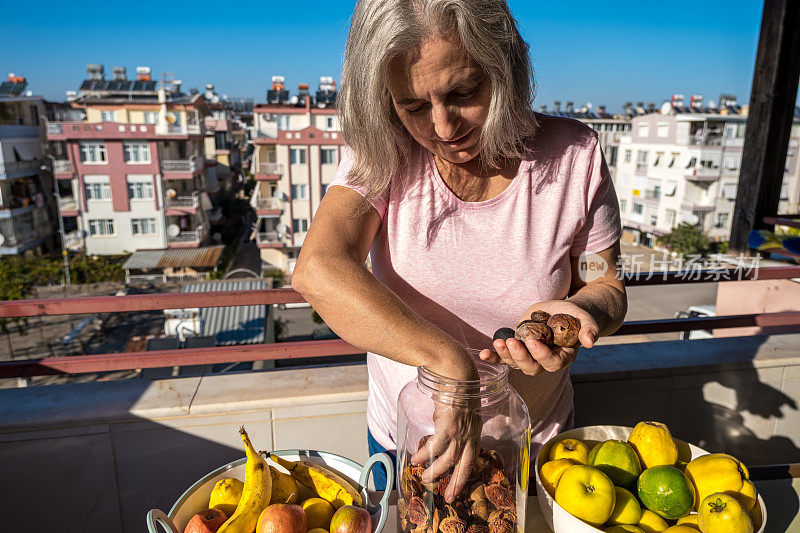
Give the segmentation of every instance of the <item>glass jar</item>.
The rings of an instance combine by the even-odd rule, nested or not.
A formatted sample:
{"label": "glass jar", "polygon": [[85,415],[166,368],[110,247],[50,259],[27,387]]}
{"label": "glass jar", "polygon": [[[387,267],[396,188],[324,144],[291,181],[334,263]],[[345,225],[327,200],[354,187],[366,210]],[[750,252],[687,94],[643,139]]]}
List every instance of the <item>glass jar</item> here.
{"label": "glass jar", "polygon": [[[508,383],[508,367],[476,361],[479,379],[472,381],[462,381],[446,378],[419,366],[417,378],[402,389],[398,402],[397,459],[398,499],[398,532],[445,533],[462,532],[474,523],[483,526],[473,530],[509,533],[524,531],[530,464],[530,418],[524,402]],[[472,444],[480,429],[479,444],[468,480],[452,502],[445,502],[444,492],[453,471],[452,467],[433,482],[422,483],[422,473],[434,457],[416,457],[413,465],[411,459],[435,432],[434,409],[438,411],[440,434],[460,434],[458,429],[448,433],[447,429],[472,426]],[[463,423],[443,424],[441,419],[452,420],[451,416],[441,417],[442,412],[459,413],[454,417]],[[456,437],[438,442],[471,441],[465,437]],[[464,424],[464,419],[474,422]],[[421,455],[427,455],[428,448]]]}

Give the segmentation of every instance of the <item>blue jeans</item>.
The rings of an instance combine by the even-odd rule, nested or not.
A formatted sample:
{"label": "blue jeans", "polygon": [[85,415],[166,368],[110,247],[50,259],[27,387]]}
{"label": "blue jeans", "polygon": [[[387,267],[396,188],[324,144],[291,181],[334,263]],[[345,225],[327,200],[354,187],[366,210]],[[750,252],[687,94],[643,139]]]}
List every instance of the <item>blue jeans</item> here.
{"label": "blue jeans", "polygon": [[[372,468],[372,474],[375,490],[386,490],[387,474],[385,468],[381,463],[377,463]],[[396,452],[386,450],[383,446],[379,444],[368,430],[367,438],[368,442],[368,451],[370,456],[376,453],[385,452],[391,458],[392,464],[396,466]]]}

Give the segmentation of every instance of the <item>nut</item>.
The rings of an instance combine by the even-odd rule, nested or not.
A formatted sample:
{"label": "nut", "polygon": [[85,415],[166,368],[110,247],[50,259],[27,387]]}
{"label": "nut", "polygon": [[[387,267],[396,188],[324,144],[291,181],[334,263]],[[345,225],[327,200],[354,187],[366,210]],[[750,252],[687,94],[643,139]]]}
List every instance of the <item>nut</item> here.
{"label": "nut", "polygon": [[507,327],[502,327],[495,332],[493,337],[493,341],[500,339],[506,340],[515,336],[515,330],[511,328]]}
{"label": "nut", "polygon": [[469,492],[469,499],[475,502],[483,500],[486,500],[486,496],[484,488],[485,488],[485,484],[481,483],[478,483],[473,486]]}
{"label": "nut", "polygon": [[487,500],[494,505],[497,509],[506,510],[513,510],[515,506],[513,495],[510,489],[500,484],[493,484],[487,486],[485,489]]}
{"label": "nut", "polygon": [[432,435],[424,435],[426,436],[421,437],[418,443],[418,450],[421,449],[425,445]]}
{"label": "nut", "polygon": [[542,311],[533,311],[531,315],[530,320],[537,322],[546,323],[551,316],[549,313]]}
{"label": "nut", "polygon": [[504,461],[500,453],[495,450],[489,450],[489,454],[495,464],[502,468],[504,467]]}
{"label": "nut", "polygon": [[439,531],[442,533],[466,533],[467,529],[467,523],[463,520],[459,518],[454,516],[450,516],[442,520],[439,526]]}
{"label": "nut", "polygon": [[405,498],[418,497],[422,497],[422,486],[416,478],[413,472],[414,468],[410,465],[406,465],[403,472],[400,485],[401,491],[401,495]]}
{"label": "nut", "polygon": [[489,529],[487,525],[477,523],[473,523],[468,527],[467,532],[468,533],[489,533]]}
{"label": "nut", "polygon": [[436,488],[433,492],[440,496],[444,496],[445,490],[449,484],[452,478],[452,470],[450,470],[444,474],[437,479],[436,484]]}
{"label": "nut", "polygon": [[416,525],[422,525],[427,526],[428,522],[431,518],[431,514],[428,508],[423,501],[422,498],[414,497],[408,501],[408,517],[409,521]]}
{"label": "nut", "polygon": [[520,323],[516,328],[515,337],[516,338],[524,343],[527,339],[531,338],[546,344],[551,344],[553,340],[553,332],[545,323],[537,322],[527,320]]}
{"label": "nut", "polygon": [[[510,486],[509,480],[502,468],[492,463],[491,463],[483,470],[483,479],[488,489],[488,485],[499,484],[507,487]],[[487,497],[488,499],[488,492]]]}
{"label": "nut", "polygon": [[579,319],[567,314],[555,314],[547,321],[547,325],[551,328],[553,337],[553,344],[560,347],[574,347],[578,345],[578,335],[581,325]]}
{"label": "nut", "polygon": [[490,514],[490,503],[486,500],[480,500],[473,503],[470,511],[470,515],[481,520],[486,521]]}
{"label": "nut", "polygon": [[489,533],[512,533],[514,529],[514,523],[511,522],[502,518],[498,519],[499,520],[490,521],[488,527]]}

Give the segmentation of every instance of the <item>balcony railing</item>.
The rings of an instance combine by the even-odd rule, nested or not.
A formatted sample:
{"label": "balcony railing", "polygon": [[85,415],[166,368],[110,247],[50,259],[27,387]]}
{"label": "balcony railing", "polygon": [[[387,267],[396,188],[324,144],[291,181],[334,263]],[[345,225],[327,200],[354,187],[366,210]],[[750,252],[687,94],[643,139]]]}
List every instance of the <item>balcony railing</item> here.
{"label": "balcony railing", "polygon": [[196,191],[189,195],[184,195],[171,198],[166,198],[165,205],[168,208],[186,208],[195,209],[199,207],[200,203],[200,193]]}
{"label": "balcony railing", "polygon": [[262,210],[279,211],[283,209],[284,201],[278,198],[271,197],[267,198],[262,198],[254,197],[251,204],[254,208],[258,210]]}
{"label": "balcony railing", "polygon": [[57,135],[63,134],[63,128],[61,123],[51,122],[47,122],[46,127],[46,134]]}
{"label": "balcony railing", "polygon": [[208,233],[208,228],[201,224],[197,229],[188,231],[181,231],[175,236],[168,236],[168,243],[194,244],[200,244],[206,237]]}
{"label": "balcony railing", "polygon": [[696,182],[711,183],[717,181],[720,177],[720,168],[701,168],[692,169],[690,174],[685,175],[685,178],[690,181]]}
{"label": "balcony railing", "polygon": [[648,167],[647,163],[645,163],[637,162],[636,165],[635,169],[635,173],[638,175],[646,175],[647,173]]}
{"label": "balcony railing", "polygon": [[18,172],[30,172],[35,173],[39,171],[41,165],[41,161],[37,159],[38,160],[25,161],[0,162],[0,174],[8,174]]}
{"label": "balcony railing", "polygon": [[53,169],[54,173],[72,173],[72,166],[70,160],[55,160],[53,163]]}
{"label": "balcony railing", "polygon": [[715,136],[701,137],[691,136],[689,144],[695,146],[709,146],[714,147],[722,145],[722,137],[718,135],[713,135]]}
{"label": "balcony railing", "polygon": [[268,231],[266,232],[258,232],[256,235],[256,241],[258,245],[265,244],[283,244],[283,234],[276,231]]}
{"label": "balcony railing", "polygon": [[59,207],[61,211],[74,211],[78,210],[78,203],[75,197],[69,196],[61,196],[59,200]]}
{"label": "balcony railing", "polygon": [[65,235],[65,245],[68,249],[73,250],[77,250],[83,247],[83,232],[80,230],[76,230],[71,232],[70,232]]}
{"label": "balcony railing", "polygon": [[200,161],[196,156],[190,157],[192,158],[179,160],[161,160],[161,167],[163,172],[195,172],[201,168]]}
{"label": "balcony railing", "polygon": [[284,172],[282,164],[276,163],[258,163],[254,170],[254,174],[282,175]]}
{"label": "balcony railing", "polygon": [[[245,345],[208,348],[84,355],[69,357],[56,357],[0,362],[0,378],[42,375],[87,373],[134,369],[281,359],[359,354],[364,352],[342,340],[324,340]],[[197,302],[202,301],[204,307],[222,307],[305,302],[300,294],[290,288],[198,293],[174,293],[26,300],[0,302],[0,318],[85,314],[89,310],[94,313],[149,311],[197,307]],[[614,335],[632,335],[759,326],[763,327],[800,326],[800,311],[787,312],[625,322]],[[715,269],[711,271],[697,271],[687,278],[684,272],[667,272],[661,273],[639,272],[626,274],[626,286],[637,286],[694,283],[706,283],[712,279],[722,282],[729,280],[772,280],[800,278],[800,265],[754,269]]]}
{"label": "balcony railing", "polygon": [[653,201],[657,201],[656,202],[660,200],[661,194],[660,190],[654,190],[648,189],[644,191],[644,196],[645,200]]}

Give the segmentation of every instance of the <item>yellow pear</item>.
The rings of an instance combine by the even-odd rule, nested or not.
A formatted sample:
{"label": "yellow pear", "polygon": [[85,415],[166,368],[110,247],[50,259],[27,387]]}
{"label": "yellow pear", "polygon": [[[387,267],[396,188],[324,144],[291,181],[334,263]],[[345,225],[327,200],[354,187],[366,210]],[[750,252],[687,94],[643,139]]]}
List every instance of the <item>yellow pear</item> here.
{"label": "yellow pear", "polygon": [[243,492],[244,483],[238,479],[232,478],[225,478],[216,483],[211,493],[208,507],[214,509],[218,509],[224,512],[228,517],[232,516],[235,511]]}

